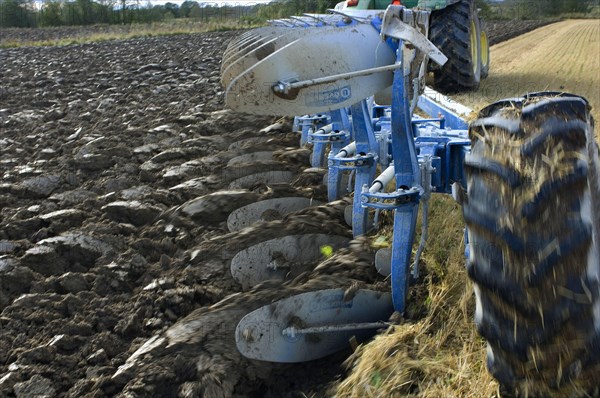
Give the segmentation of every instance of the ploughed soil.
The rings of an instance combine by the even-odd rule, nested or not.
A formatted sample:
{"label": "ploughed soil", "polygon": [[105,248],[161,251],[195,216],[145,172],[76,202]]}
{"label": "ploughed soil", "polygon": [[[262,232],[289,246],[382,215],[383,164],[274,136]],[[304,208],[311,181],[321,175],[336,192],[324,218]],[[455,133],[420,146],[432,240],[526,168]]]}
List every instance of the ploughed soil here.
{"label": "ploughed soil", "polygon": [[490,21],[486,21],[485,23],[489,37],[489,43],[492,45],[511,39],[541,27],[556,22],[552,20],[494,20]]}
{"label": "ploughed soil", "polygon": [[[243,289],[232,277],[228,266],[235,253],[256,243],[280,236],[311,233],[351,236],[342,214],[347,202],[339,202],[304,210],[284,218],[278,213],[247,229],[229,234],[226,221],[230,211],[255,201],[283,196],[305,197],[325,202],[324,171],[308,169],[309,149],[298,149],[299,139],[287,122],[224,111],[219,76],[220,55],[236,32],[139,39],[57,47],[34,47],[0,51],[1,104],[0,265],[0,396],[34,397],[41,393],[51,396],[301,396],[301,392],[321,392],[339,371],[340,355],[310,365],[273,366],[244,359],[236,349],[233,332],[241,316],[254,309],[291,294],[334,287],[350,287],[355,280],[376,281],[371,255],[356,241],[353,249],[339,251],[315,274],[310,264],[294,274],[295,279],[273,289],[264,287],[223,299]],[[270,184],[244,181],[249,174],[274,172]],[[248,160],[239,155],[273,150],[270,159]]]}
{"label": "ploughed soil", "polygon": [[[303,197],[327,202],[322,170],[309,169],[309,149],[301,149],[288,121],[239,114],[223,109],[223,93],[219,81],[220,58],[229,40],[240,32],[226,32],[137,39],[55,47],[26,47],[0,50],[0,341],[0,397],[79,397],[83,396],[284,397],[327,396],[327,384],[343,373],[340,364],[349,352],[301,365],[276,365],[244,359],[235,347],[234,330],[240,318],[254,309],[293,294],[329,288],[355,289],[362,286],[387,290],[372,267],[373,254],[360,239],[318,264],[305,264],[284,281],[267,283],[244,291],[228,270],[233,256],[251,245],[280,236],[311,233],[351,236],[342,214],[348,202],[340,201],[288,214],[264,215],[263,220],[246,229],[229,232],[226,220],[232,210],[259,200],[287,196]],[[270,173],[271,183],[249,182],[244,178],[254,173]],[[273,155],[259,160],[238,158],[246,153],[272,151]]]}
{"label": "ploughed soil", "polygon": [[[107,36],[130,35],[140,32],[147,33],[153,28],[153,25],[137,24],[139,25],[112,25],[74,26],[50,27],[36,29],[16,28],[2,29],[0,37],[0,46],[7,45],[15,45],[19,43],[63,42],[67,42],[71,40],[81,40],[86,38]],[[495,44],[504,41],[553,22],[550,20],[494,20],[485,22],[489,33],[490,44]],[[193,28],[201,29],[201,24],[192,24]],[[180,30],[184,30],[186,26],[182,25]]]}

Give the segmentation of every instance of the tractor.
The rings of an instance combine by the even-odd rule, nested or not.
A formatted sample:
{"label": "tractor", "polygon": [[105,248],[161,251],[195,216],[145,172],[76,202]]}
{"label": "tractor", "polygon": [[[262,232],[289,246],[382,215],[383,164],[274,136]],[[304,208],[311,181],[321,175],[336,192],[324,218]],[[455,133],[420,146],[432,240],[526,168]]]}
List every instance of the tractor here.
{"label": "tractor", "polygon": [[490,65],[490,55],[488,38],[485,23],[478,15],[479,11],[473,1],[451,0],[406,0],[402,1],[370,0],[350,0],[336,4],[335,10],[385,10],[390,3],[423,10],[432,10],[429,25],[429,40],[448,57],[448,61],[442,66],[431,62],[428,66],[433,78],[430,83],[433,88],[443,92],[452,92],[478,89],[481,80],[488,77]]}

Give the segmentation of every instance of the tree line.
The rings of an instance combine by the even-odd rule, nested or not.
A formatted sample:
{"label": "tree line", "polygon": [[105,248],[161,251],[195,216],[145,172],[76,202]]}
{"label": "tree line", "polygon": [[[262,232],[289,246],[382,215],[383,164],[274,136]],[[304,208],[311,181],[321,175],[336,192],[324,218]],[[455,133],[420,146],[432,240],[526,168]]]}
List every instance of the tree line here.
{"label": "tree line", "polygon": [[567,14],[586,14],[591,12],[595,6],[597,14],[599,1],[597,0],[505,0],[500,3],[489,3],[486,7],[486,13],[488,18],[501,19],[538,19],[550,17],[557,17]]}
{"label": "tree line", "polygon": [[[145,4],[137,0],[0,0],[0,27],[34,27],[103,24],[123,24],[155,22],[178,18],[188,18],[204,20],[225,19],[238,19],[243,22],[252,23],[260,23],[270,19],[280,18],[305,12],[323,12],[329,8],[333,8],[339,0],[277,0],[269,4],[257,5],[245,7],[215,7],[189,0],[185,1],[179,5],[169,2],[163,5],[154,5],[148,0]],[[500,3],[483,0],[475,0],[483,15],[490,19],[498,18],[507,19],[540,18],[568,13],[587,13],[599,0],[506,0]]]}
{"label": "tree line", "polygon": [[71,26],[101,24],[117,24],[148,23],[183,18],[189,18],[198,20],[237,19],[244,23],[260,23],[269,19],[285,17],[304,12],[325,12],[327,8],[333,8],[337,2],[336,0],[281,0],[268,4],[245,6],[212,6],[195,1],[187,0],[180,4],[170,2],[160,5],[154,5],[148,0],[145,4],[138,0],[0,0],[0,27],[32,27]]}
{"label": "tree line", "polygon": [[41,0],[0,0],[0,27],[30,27],[71,26],[101,24],[119,24],[148,23],[183,18],[191,18],[201,20],[224,18],[232,19],[237,18],[250,18],[256,14],[258,6],[248,7],[225,7],[203,6],[200,2],[187,0],[180,4],[169,2],[159,5],[153,5],[149,0],[145,4],[139,0]]}

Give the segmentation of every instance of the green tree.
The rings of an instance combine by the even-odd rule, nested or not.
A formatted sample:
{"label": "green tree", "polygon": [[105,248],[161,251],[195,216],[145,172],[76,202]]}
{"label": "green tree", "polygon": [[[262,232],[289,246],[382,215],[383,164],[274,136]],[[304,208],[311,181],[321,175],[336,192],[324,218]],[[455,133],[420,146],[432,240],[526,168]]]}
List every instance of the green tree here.
{"label": "green tree", "polygon": [[476,6],[480,11],[479,15],[485,18],[490,18],[491,14],[491,8],[488,1],[486,0],[475,0],[475,4]]}
{"label": "green tree", "polygon": [[341,2],[337,0],[318,0],[316,6],[317,12],[322,13],[326,12],[327,9],[333,9],[337,3]]}
{"label": "green tree", "polygon": [[503,17],[507,17],[513,19],[537,19],[547,17],[555,17],[565,13],[588,13],[596,0],[507,0],[497,6],[498,11]]}
{"label": "green tree", "polygon": [[589,12],[594,2],[590,0],[565,0],[563,4],[563,12],[585,13]]}
{"label": "green tree", "polygon": [[184,18],[190,17],[191,10],[195,7],[199,8],[199,4],[195,1],[185,0],[181,5],[179,9],[179,13],[180,17],[186,17]]}
{"label": "green tree", "polygon": [[93,4],[91,0],[76,0],[76,5],[79,10],[79,14],[81,19],[81,24],[86,25],[94,23],[95,18],[94,13]]}
{"label": "green tree", "polygon": [[113,23],[114,6],[115,2],[109,3],[111,2],[92,2],[93,22],[94,24],[98,23],[105,24]]}
{"label": "green tree", "polygon": [[191,6],[188,17],[195,19],[199,19],[201,18],[203,13],[201,8],[197,2],[192,2],[195,3]]}
{"label": "green tree", "polygon": [[165,16],[169,16],[167,15],[170,14],[175,18],[179,18],[179,6],[174,3],[168,2],[164,5],[165,15]]}
{"label": "green tree", "polygon": [[44,4],[40,12],[39,22],[41,26],[59,26],[63,24],[62,15],[62,7],[60,3],[56,1],[52,1]]}
{"label": "green tree", "polygon": [[82,21],[83,21],[81,13],[81,9],[76,2],[65,2],[62,9],[63,11],[63,20],[65,25],[71,26],[82,25]]}
{"label": "green tree", "polygon": [[23,0],[0,0],[0,27],[31,27],[35,26],[35,17],[30,4]]}

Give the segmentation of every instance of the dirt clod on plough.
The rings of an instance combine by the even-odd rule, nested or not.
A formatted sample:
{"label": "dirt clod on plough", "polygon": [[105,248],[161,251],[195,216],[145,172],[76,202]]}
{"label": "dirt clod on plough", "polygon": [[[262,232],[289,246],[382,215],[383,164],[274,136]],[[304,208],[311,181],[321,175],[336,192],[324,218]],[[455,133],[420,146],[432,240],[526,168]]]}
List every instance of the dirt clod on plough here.
{"label": "dirt clod on plough", "polygon": [[372,266],[373,256],[365,239],[352,241],[348,249],[342,250],[318,265],[314,271],[301,274],[291,281],[283,283],[267,281],[247,292],[234,294],[213,305],[196,310],[161,334],[151,338],[126,361],[115,374],[100,381],[95,386],[109,393],[122,390],[124,394],[137,394],[141,396],[165,396],[171,393],[174,386],[179,386],[180,396],[241,397],[251,393],[252,387],[268,379],[271,372],[290,365],[278,365],[246,359],[237,350],[234,339],[235,327],[242,317],[253,310],[286,297],[302,293],[332,288],[346,289],[348,298],[352,298],[352,292],[359,288],[388,291],[387,284],[381,283]]}

